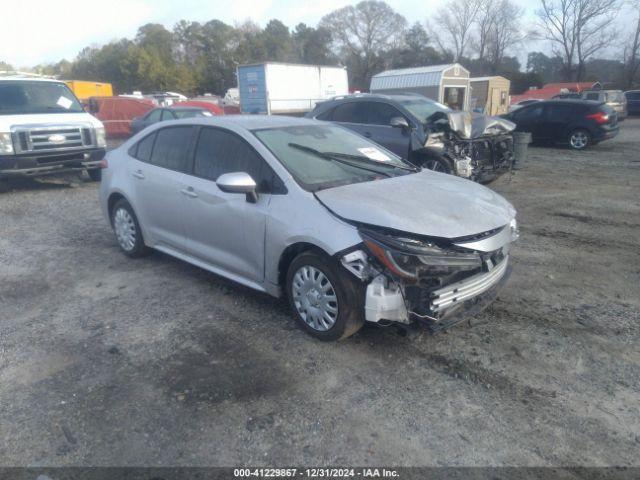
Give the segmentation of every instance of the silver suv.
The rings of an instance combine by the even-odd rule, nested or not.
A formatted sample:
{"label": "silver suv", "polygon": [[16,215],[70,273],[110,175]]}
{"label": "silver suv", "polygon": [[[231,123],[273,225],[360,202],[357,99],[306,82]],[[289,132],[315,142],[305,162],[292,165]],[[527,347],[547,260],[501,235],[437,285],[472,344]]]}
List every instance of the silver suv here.
{"label": "silver suv", "polygon": [[108,154],[100,191],[102,209],[113,227],[119,245],[129,257],[138,257],[156,249],[260,291],[288,298],[297,321],[308,333],[326,341],[344,338],[358,331],[365,321],[386,325],[422,324],[434,331],[446,328],[486,305],[509,276],[509,246],[517,235],[514,207],[493,191],[464,179],[417,168],[387,150],[338,125],[304,119],[261,116],[234,116],[165,122],[148,128]]}

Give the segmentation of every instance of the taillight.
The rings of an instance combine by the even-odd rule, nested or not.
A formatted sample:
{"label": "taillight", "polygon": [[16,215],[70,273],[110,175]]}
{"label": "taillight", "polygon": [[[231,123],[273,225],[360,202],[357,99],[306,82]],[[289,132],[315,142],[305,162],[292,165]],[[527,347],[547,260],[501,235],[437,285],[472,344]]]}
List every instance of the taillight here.
{"label": "taillight", "polygon": [[587,115],[586,119],[592,119],[596,121],[596,123],[600,124],[604,124],[608,122],[609,120],[609,114],[600,111],[593,114]]}

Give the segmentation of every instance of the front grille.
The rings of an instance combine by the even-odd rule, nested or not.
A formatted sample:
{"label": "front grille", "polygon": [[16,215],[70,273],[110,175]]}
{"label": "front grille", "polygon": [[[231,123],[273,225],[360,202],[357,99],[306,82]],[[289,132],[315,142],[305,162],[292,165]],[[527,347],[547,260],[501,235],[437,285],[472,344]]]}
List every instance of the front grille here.
{"label": "front grille", "polygon": [[466,279],[443,287],[432,292],[431,310],[437,313],[479,295],[488,290],[499,281],[506,272],[509,257],[505,257],[502,261],[487,272],[480,273]]}
{"label": "front grille", "polygon": [[85,153],[69,153],[71,154],[57,155],[50,155],[42,157],[37,157],[36,160],[39,164],[49,164],[58,162],[81,161],[85,160]]}
{"label": "front grille", "polygon": [[53,127],[45,126],[34,126],[31,128],[21,128],[14,131],[14,146],[17,153],[34,153],[55,152],[82,149],[89,147],[95,147],[95,139],[92,128],[80,126],[57,126]]}

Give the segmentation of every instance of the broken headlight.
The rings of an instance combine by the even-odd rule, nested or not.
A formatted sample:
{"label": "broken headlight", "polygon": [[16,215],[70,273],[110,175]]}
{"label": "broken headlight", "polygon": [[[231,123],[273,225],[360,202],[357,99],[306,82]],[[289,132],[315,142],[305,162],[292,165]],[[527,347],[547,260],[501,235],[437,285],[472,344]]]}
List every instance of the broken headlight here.
{"label": "broken headlight", "polygon": [[465,270],[471,270],[482,266],[482,259],[477,252],[463,252],[442,248],[431,242],[405,237],[387,235],[369,230],[360,230],[360,234],[370,253],[394,274],[407,279],[417,279],[422,276],[446,275]]}

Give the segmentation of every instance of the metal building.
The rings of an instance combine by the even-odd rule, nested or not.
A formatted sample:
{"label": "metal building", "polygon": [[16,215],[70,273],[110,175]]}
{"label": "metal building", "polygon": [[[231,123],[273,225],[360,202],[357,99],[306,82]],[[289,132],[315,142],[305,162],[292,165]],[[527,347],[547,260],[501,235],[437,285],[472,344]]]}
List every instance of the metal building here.
{"label": "metal building", "polygon": [[469,76],[469,71],[460,64],[454,64],[440,65],[384,71],[372,77],[370,88],[371,93],[378,93],[389,94],[405,92],[418,93],[444,104],[455,110],[469,110],[470,85]]}
{"label": "metal building", "polygon": [[489,76],[487,77],[476,77],[470,79],[471,89],[471,108],[487,115],[500,115],[508,112],[509,103],[510,80],[501,76]]}

